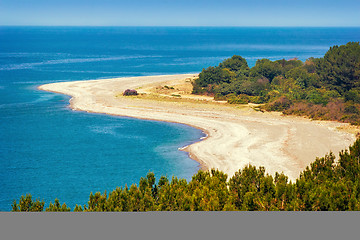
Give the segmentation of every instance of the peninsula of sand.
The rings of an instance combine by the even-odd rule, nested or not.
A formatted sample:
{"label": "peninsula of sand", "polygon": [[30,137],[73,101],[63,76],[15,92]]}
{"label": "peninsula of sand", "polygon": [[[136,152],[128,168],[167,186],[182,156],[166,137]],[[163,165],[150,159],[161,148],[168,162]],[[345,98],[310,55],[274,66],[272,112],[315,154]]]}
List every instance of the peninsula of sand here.
{"label": "peninsula of sand", "polygon": [[[52,83],[40,86],[39,89],[64,94],[71,96],[70,107],[75,110],[116,115],[186,124],[201,129],[207,134],[207,138],[188,146],[184,150],[188,152],[190,157],[200,162],[203,169],[217,168],[231,176],[237,171],[247,165],[264,166],[268,174],[283,172],[292,180],[298,178],[301,171],[318,157],[322,157],[331,151],[337,156],[340,150],[345,149],[355,141],[355,134],[348,131],[349,125],[344,123],[319,121],[313,121],[302,117],[284,116],[280,113],[273,113],[257,111],[255,105],[231,105],[224,102],[213,101],[211,97],[191,95],[191,82],[198,74],[182,74],[180,75],[169,75],[119,78],[83,81]],[[121,95],[125,89],[136,89],[140,95],[128,97]]]}

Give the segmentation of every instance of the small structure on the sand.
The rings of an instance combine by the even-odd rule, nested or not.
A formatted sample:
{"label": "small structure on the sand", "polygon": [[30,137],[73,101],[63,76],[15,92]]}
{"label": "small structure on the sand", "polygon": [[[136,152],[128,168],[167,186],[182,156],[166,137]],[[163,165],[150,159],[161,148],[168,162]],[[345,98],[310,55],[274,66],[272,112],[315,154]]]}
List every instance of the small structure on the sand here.
{"label": "small structure on the sand", "polygon": [[123,96],[131,96],[138,95],[137,91],[133,89],[127,89],[123,92]]}

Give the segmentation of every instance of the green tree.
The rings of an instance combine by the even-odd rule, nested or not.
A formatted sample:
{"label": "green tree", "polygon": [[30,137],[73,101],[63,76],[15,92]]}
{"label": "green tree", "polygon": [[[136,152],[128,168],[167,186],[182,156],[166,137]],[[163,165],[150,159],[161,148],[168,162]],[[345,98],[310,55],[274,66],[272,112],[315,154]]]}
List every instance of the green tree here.
{"label": "green tree", "polygon": [[304,89],[312,86],[317,87],[319,82],[318,75],[313,73],[309,73],[302,65],[301,67],[297,67],[290,70],[285,73],[285,77],[288,78],[293,78],[298,85],[302,88]]}
{"label": "green tree", "polygon": [[273,62],[268,59],[259,59],[258,61],[257,59],[255,66],[250,70],[251,74],[251,77],[255,78],[259,78],[264,77],[268,79],[271,82],[274,78],[282,73],[281,69],[281,65],[279,63]]}
{"label": "green tree", "polygon": [[47,213],[48,212],[70,212],[71,209],[67,207],[65,203],[64,202],[61,206],[59,200],[56,198],[54,202],[54,204],[52,204],[51,201],[48,208],[46,208]]}
{"label": "green tree", "polygon": [[236,55],[235,55],[230,58],[224,60],[219,66],[221,68],[226,68],[235,73],[237,73],[248,74],[249,70],[250,70],[247,63],[246,59],[243,58],[243,57]]}
{"label": "green tree", "polygon": [[344,94],[345,100],[346,101],[351,101],[355,103],[360,103],[360,93],[359,89],[352,89],[348,91]]}
{"label": "green tree", "polygon": [[18,205],[15,199],[12,205],[12,211],[19,212],[17,211],[24,212],[36,212],[43,211],[44,205],[45,204],[44,201],[39,201],[38,199],[34,200],[32,200],[32,198],[31,194],[26,194],[26,196],[24,196],[22,195],[20,199]]}
{"label": "green tree", "polygon": [[[260,188],[262,180],[265,176],[265,169],[260,166],[258,170],[255,166],[249,165],[235,173],[233,177],[229,181],[229,189],[235,200],[235,206],[239,209],[248,210],[253,209],[251,210],[256,210],[257,206],[253,200],[255,199],[254,193],[260,192]],[[247,195],[245,199],[246,193]]]}
{"label": "green tree", "polygon": [[327,86],[338,91],[339,93],[343,93],[351,89],[356,87],[360,87],[360,47],[359,42],[350,42],[345,45],[338,46],[334,46],[329,49],[323,58],[316,59],[316,71]]}
{"label": "green tree", "polygon": [[302,61],[297,59],[298,58],[292,58],[294,59],[287,60],[283,59],[279,60],[277,60],[274,62],[280,64],[281,68],[281,74],[283,75],[287,72],[294,68],[300,67],[303,66],[303,62]]}
{"label": "green tree", "polygon": [[357,139],[353,145],[349,147],[349,151],[345,150],[346,151],[341,151],[339,155],[339,163],[336,170],[340,176],[344,178],[353,182],[359,182],[360,176],[360,139]]}

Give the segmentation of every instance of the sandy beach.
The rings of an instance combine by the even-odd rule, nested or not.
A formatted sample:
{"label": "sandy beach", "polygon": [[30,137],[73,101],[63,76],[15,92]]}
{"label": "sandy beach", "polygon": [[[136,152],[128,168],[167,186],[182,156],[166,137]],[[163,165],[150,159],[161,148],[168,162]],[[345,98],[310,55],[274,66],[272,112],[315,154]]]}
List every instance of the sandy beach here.
{"label": "sandy beach", "polygon": [[[71,96],[70,105],[71,109],[84,111],[179,123],[190,125],[203,130],[209,137],[182,149],[189,152],[190,157],[200,162],[204,169],[215,168],[225,172],[230,176],[248,164],[265,167],[268,174],[283,172],[292,180],[296,179],[301,171],[318,157],[322,157],[331,151],[337,156],[339,151],[346,148],[355,141],[355,135],[345,130],[349,128],[348,124],[324,121],[313,121],[302,117],[284,116],[279,113],[272,113],[256,111],[251,105],[232,105],[222,102],[215,102],[211,97],[191,95],[191,80],[198,74],[182,74],[180,75],[170,75],[106,79],[85,81],[65,82],[42,85],[38,89],[65,94]],[[141,95],[132,97],[123,97],[122,92],[126,89],[136,89]]]}

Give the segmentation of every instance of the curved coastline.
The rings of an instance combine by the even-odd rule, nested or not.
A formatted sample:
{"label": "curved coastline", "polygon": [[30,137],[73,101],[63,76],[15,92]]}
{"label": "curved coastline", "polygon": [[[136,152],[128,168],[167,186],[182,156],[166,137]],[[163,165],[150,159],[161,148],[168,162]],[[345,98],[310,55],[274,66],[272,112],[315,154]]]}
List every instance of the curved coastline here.
{"label": "curved coastline", "polygon": [[336,155],[341,150],[348,147],[355,139],[354,135],[336,129],[348,124],[332,122],[313,121],[299,117],[284,117],[277,113],[265,113],[257,112],[250,108],[241,108],[225,104],[221,105],[214,103],[206,103],[202,101],[185,102],[179,101],[160,101],[152,99],[127,97],[120,96],[125,89],[137,89],[140,93],[145,87],[159,86],[172,81],[177,82],[196,76],[196,74],[181,74],[177,75],[169,75],[119,78],[83,81],[53,83],[39,86],[38,89],[67,95],[71,96],[70,107],[75,110],[131,117],[143,119],[163,121],[185,124],[200,129],[205,133],[206,137],[180,150],[188,152],[190,157],[200,163],[203,169],[217,168],[231,176],[237,171],[248,164],[265,167],[268,173],[283,172],[292,180],[296,179],[301,171],[318,156],[320,157],[332,150]]}

